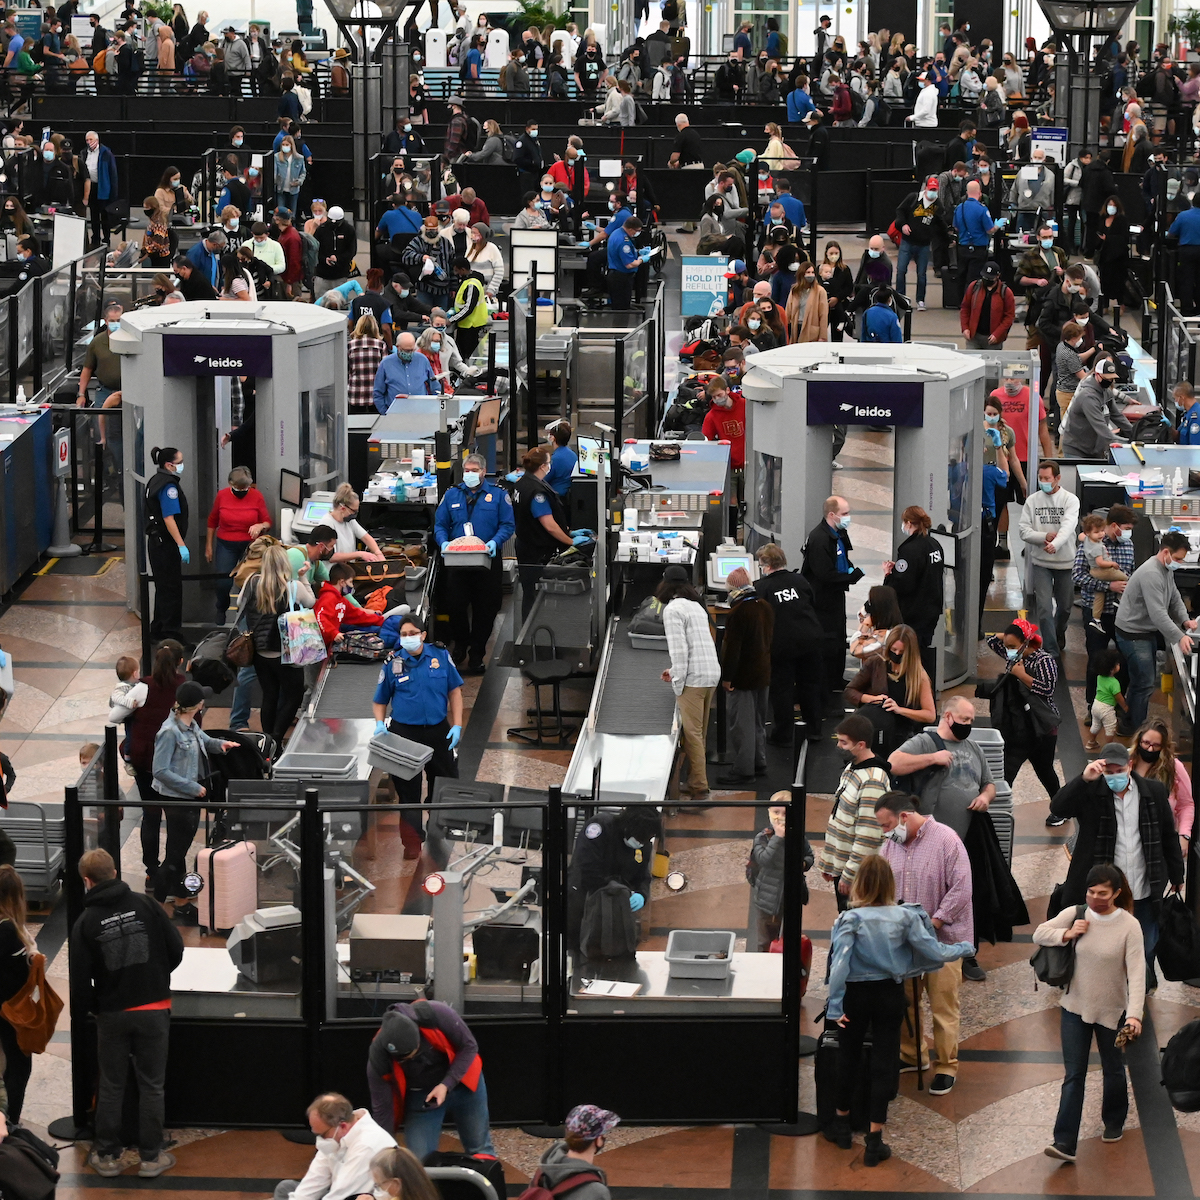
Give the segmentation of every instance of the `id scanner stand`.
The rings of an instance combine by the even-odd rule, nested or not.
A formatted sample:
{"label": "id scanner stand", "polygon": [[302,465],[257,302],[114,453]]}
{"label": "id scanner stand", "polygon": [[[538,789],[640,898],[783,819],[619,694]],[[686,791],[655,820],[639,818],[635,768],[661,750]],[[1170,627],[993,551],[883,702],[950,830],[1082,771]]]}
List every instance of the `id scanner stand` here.
{"label": "id scanner stand", "polygon": [[743,546],[734,544],[733,538],[725,538],[717,551],[709,555],[707,562],[707,584],[710,591],[729,593],[728,576],[739,567],[747,571],[751,583],[756,581],[760,574],[757,558]]}

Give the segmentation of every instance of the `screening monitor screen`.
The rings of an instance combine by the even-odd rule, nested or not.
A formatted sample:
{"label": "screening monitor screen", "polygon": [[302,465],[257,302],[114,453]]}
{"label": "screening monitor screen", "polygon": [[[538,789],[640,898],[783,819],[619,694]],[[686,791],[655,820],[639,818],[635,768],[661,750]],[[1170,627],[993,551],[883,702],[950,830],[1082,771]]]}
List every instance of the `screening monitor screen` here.
{"label": "screening monitor screen", "polygon": [[735,570],[740,567],[750,573],[752,560],[749,555],[723,555],[719,553],[715,556],[714,567],[715,577],[722,582],[727,582],[729,575]]}
{"label": "screening monitor screen", "polygon": [[606,178],[619,177],[622,173],[623,168],[621,159],[599,159],[599,173],[602,178]]}
{"label": "screening monitor screen", "polygon": [[590,476],[597,476],[602,448],[602,444],[599,440],[580,435],[577,440],[579,461],[578,466],[580,474]]}
{"label": "screening monitor screen", "polygon": [[332,502],[325,500],[310,500],[305,504],[302,516],[302,522],[316,524],[324,522],[331,512]]}
{"label": "screening monitor screen", "polygon": [[281,503],[291,507],[299,507],[302,499],[302,479],[300,475],[285,469],[281,469],[279,491]]}

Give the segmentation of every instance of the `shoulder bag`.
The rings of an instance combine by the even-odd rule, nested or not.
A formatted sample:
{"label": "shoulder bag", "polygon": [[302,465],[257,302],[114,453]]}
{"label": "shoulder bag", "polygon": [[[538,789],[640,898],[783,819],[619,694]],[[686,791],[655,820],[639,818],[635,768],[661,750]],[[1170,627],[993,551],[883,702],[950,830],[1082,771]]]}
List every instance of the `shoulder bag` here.
{"label": "shoulder bag", "polygon": [[30,1055],[43,1053],[54,1034],[58,1018],[64,1006],[62,1000],[47,982],[45,976],[45,954],[35,953],[29,955],[28,979],[18,992],[0,1006],[0,1015],[16,1030],[18,1045],[22,1053]]}
{"label": "shoulder bag", "polygon": [[[1053,987],[1060,987],[1069,992],[1075,965],[1075,938],[1059,946],[1039,946],[1029,960],[1037,980]],[[1086,905],[1076,905],[1075,910],[1075,920],[1082,919],[1086,910]]]}

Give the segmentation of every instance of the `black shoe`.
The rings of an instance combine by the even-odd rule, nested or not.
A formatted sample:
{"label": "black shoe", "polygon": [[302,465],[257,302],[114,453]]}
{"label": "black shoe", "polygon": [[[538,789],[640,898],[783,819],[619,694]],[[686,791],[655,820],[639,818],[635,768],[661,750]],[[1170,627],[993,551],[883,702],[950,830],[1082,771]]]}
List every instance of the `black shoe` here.
{"label": "black shoe", "polygon": [[768,773],[768,768],[765,766],[755,768],[755,777],[765,777]]}
{"label": "black shoe", "polygon": [[733,787],[752,786],[756,783],[754,774],[748,775],[744,775],[729,773],[718,776],[716,780],[717,784],[723,787]]}
{"label": "black shoe", "polygon": [[877,1132],[868,1132],[865,1136],[864,1165],[868,1167],[873,1167],[890,1158],[892,1153],[891,1148],[882,1141],[882,1131]]}
{"label": "black shoe", "polygon": [[1123,1136],[1123,1127],[1117,1127],[1111,1128],[1107,1127],[1103,1130],[1102,1141],[1106,1143],[1114,1143],[1120,1141]]}
{"label": "black shoe", "polygon": [[1046,819],[1045,824],[1047,827],[1056,828],[1066,824],[1067,817],[1058,816],[1052,813]]}
{"label": "black shoe", "polygon": [[835,1116],[822,1132],[826,1140],[836,1145],[843,1150],[850,1150],[853,1144],[849,1116]]}
{"label": "black shoe", "polygon": [[938,1096],[947,1094],[953,1089],[956,1077],[944,1074],[939,1074],[934,1076],[929,1087],[929,1094],[932,1096]]}
{"label": "black shoe", "polygon": [[460,668],[460,673],[465,676],[473,676],[486,674],[487,666],[482,662],[476,662],[470,661],[465,666]]}
{"label": "black shoe", "polygon": [[974,982],[981,982],[987,979],[986,973],[979,965],[975,956],[971,956],[963,960],[962,965],[962,977],[967,980]]}
{"label": "black shoe", "polygon": [[171,919],[179,925],[193,927],[199,925],[198,910],[194,904],[189,904],[184,906],[175,908]]}
{"label": "black shoe", "polygon": [[1046,1156],[1073,1164],[1076,1160],[1076,1153],[1056,1143],[1045,1148],[1044,1153]]}

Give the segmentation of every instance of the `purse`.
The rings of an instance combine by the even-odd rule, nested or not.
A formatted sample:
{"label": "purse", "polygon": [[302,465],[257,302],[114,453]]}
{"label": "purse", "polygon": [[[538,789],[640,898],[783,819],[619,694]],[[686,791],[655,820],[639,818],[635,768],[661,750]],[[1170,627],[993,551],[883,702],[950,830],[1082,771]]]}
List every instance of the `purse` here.
{"label": "purse", "polygon": [[278,622],[282,654],[281,661],[285,665],[308,666],[322,661],[328,656],[316,613],[311,609],[301,608],[296,601],[297,584],[293,582],[288,584],[289,594],[289,610],[279,615]]}
{"label": "purse", "polygon": [[[1053,987],[1059,987],[1069,991],[1075,965],[1075,938],[1060,946],[1040,946],[1029,959],[1037,980]],[[1075,910],[1075,920],[1082,919],[1087,905],[1076,905]]]}
{"label": "purse", "polygon": [[228,640],[225,652],[225,657],[231,665],[240,669],[252,664],[255,654],[255,649],[252,635],[235,627]]}
{"label": "purse", "polygon": [[43,1053],[54,1034],[58,1018],[64,1006],[63,1001],[45,980],[45,954],[35,953],[29,955],[29,971],[27,980],[18,992],[0,1006],[0,1015],[16,1030],[18,1046],[23,1054],[30,1055]]}

